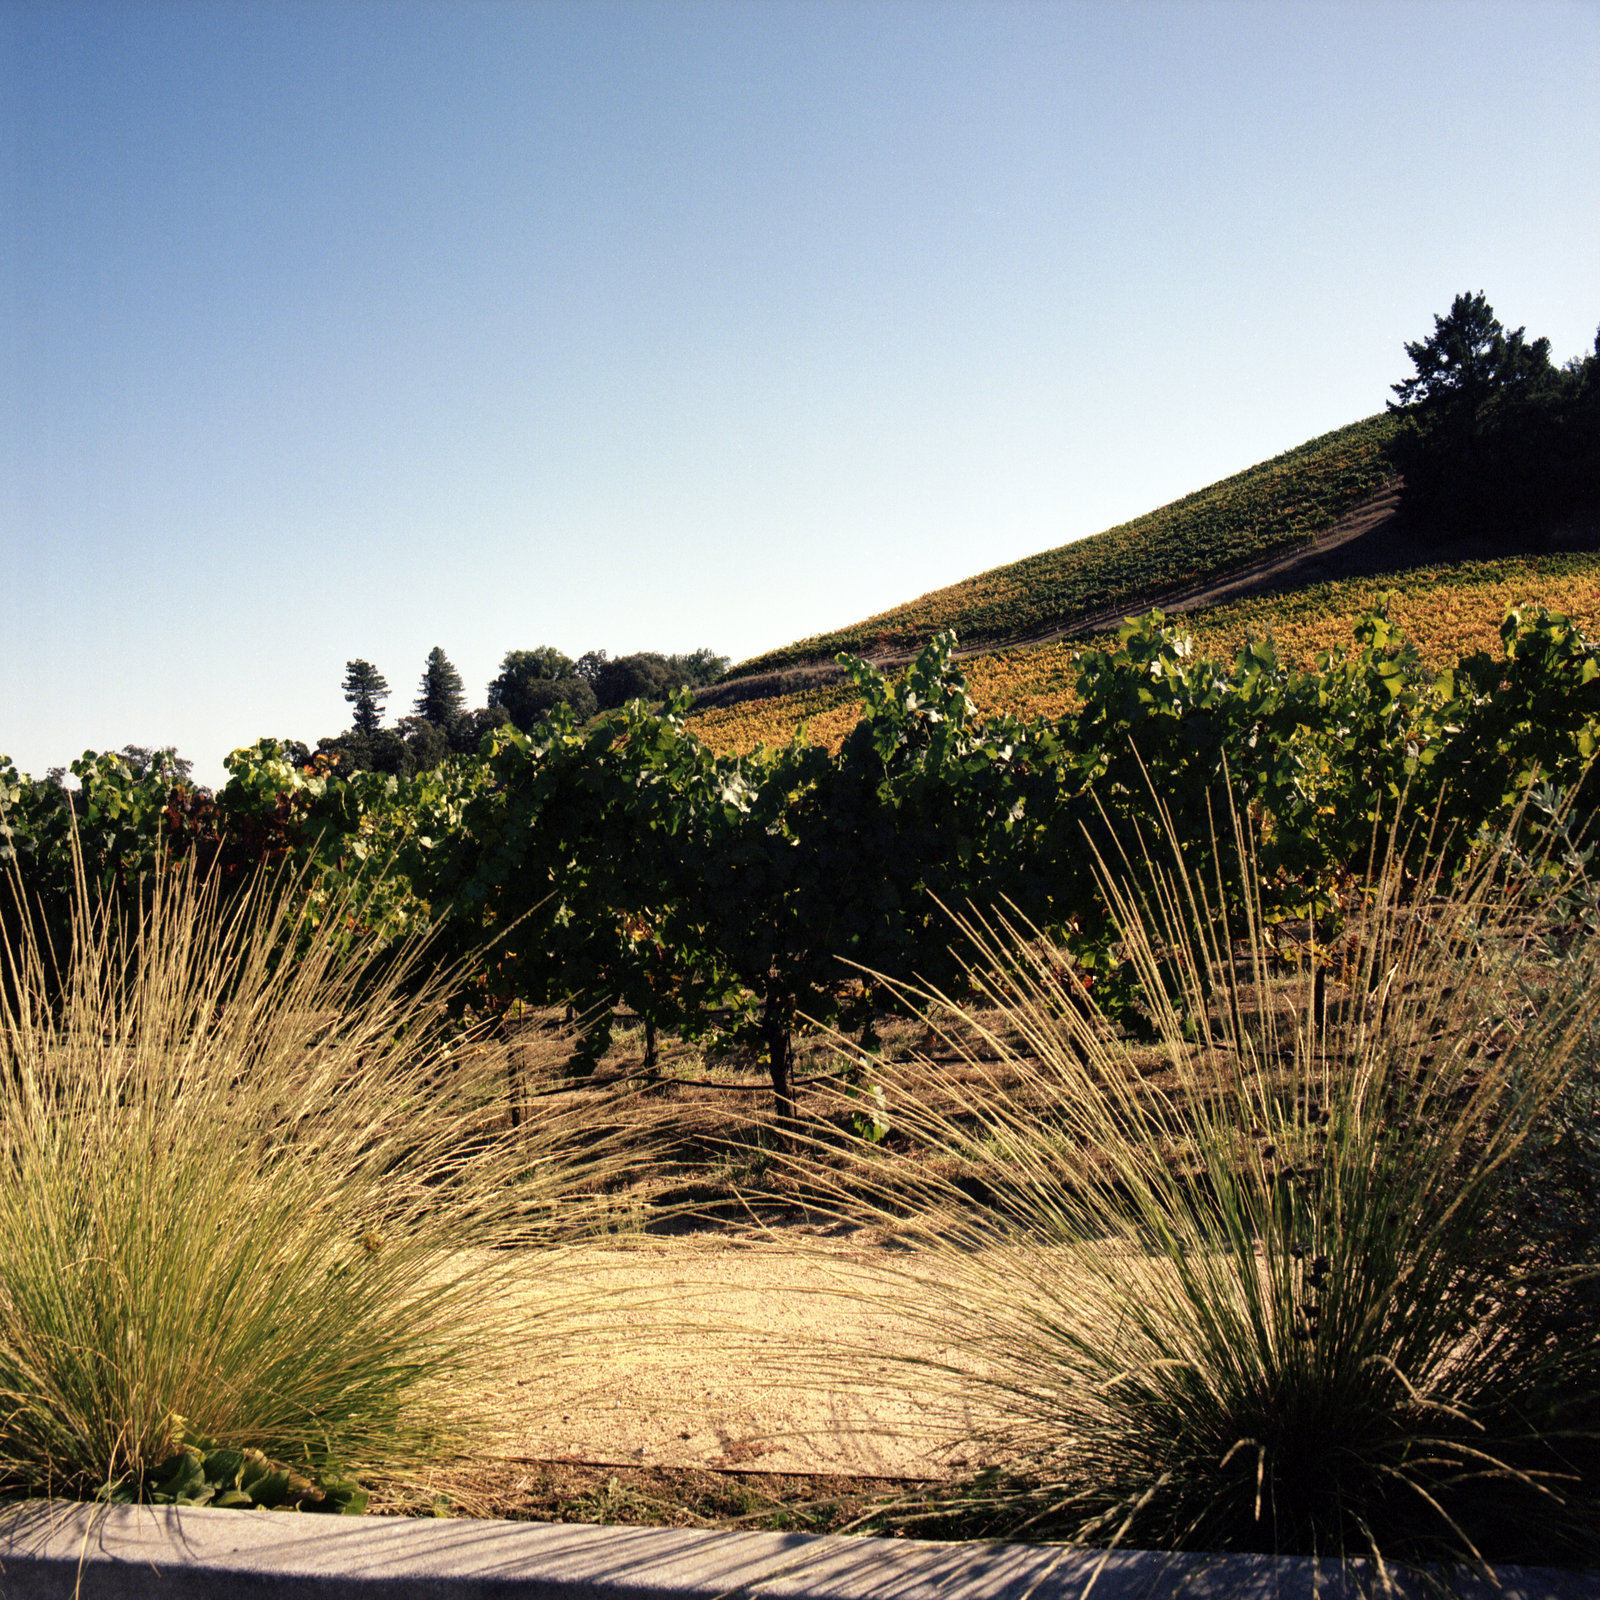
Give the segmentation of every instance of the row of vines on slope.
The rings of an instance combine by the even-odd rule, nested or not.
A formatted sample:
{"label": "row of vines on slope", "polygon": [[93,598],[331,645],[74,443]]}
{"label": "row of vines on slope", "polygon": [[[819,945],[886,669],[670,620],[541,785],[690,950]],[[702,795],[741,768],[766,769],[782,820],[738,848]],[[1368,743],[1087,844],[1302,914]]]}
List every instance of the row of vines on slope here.
{"label": "row of vines on slope", "polygon": [[[501,729],[480,752],[409,780],[335,777],[292,767],[271,743],[233,755],[230,782],[216,797],[118,770],[114,756],[80,762],[75,821],[83,861],[104,890],[129,892],[170,853],[201,851],[235,874],[272,855],[305,870],[314,915],[322,884],[367,886],[366,932],[396,936],[432,918],[438,958],[473,961],[478,1005],[579,1001],[592,1017],[583,1065],[603,1045],[615,1006],[626,1005],[653,1027],[740,1040],[768,1061],[781,1109],[792,1109],[791,1046],[797,1030],[818,1025],[871,1029],[874,997],[862,973],[957,984],[944,908],[1008,901],[1060,944],[1107,1009],[1140,1027],[1140,998],[1123,969],[1095,873],[1096,854],[1140,872],[1145,851],[1168,826],[1201,882],[1234,882],[1229,850],[1216,845],[1217,820],[1233,809],[1255,827],[1270,919],[1313,919],[1325,941],[1343,913],[1346,875],[1384,825],[1436,820],[1456,853],[1509,824],[1532,791],[1549,813],[1555,793],[1576,791],[1600,740],[1600,654],[1572,621],[1543,610],[1505,618],[1498,651],[1472,654],[1436,675],[1381,611],[1358,624],[1354,642],[1301,667],[1258,638],[1226,662],[1198,652],[1155,612],[1079,662],[1078,708],[1059,718],[978,717],[948,634],[931,643],[897,682],[859,661],[846,663],[862,708],[836,754],[799,740],[739,756],[718,755],[686,725],[687,695],[656,713],[637,701],[586,726],[560,715],[531,735]],[[0,765],[0,848],[30,901],[48,910],[66,899],[73,817],[58,790]]]}

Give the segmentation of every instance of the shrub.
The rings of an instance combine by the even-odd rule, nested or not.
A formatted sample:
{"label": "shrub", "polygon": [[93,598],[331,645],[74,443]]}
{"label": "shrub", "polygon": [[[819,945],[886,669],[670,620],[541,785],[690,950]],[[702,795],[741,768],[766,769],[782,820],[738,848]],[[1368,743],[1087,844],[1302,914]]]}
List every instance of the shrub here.
{"label": "shrub", "polygon": [[653,652],[643,652],[607,661],[599,665],[594,682],[594,692],[600,709],[615,709],[636,698],[651,702],[663,700],[689,680],[685,672],[673,660]]}
{"label": "shrub", "polygon": [[511,1294],[509,1273],[559,1263],[552,1246],[583,1233],[594,1217],[583,1193],[617,1160],[597,1131],[582,1158],[560,1117],[510,1119],[503,1057],[444,1026],[447,982],[416,981],[417,942],[377,959],[345,949],[355,907],[332,907],[313,930],[301,926],[297,881],[225,897],[190,870],[158,872],[146,904],[97,909],[81,879],[69,955],[60,966],[24,932],[6,937],[0,1022],[0,1488],[74,1494],[155,1492],[188,1453],[253,1450],[304,1474],[395,1472],[446,1451],[477,1427],[494,1366],[519,1338],[548,1353],[579,1308],[529,1326],[539,1304]]}
{"label": "shrub", "polygon": [[943,1394],[996,1419],[987,1442],[1004,1471],[1002,1487],[973,1490],[963,1503],[1075,1542],[1377,1557],[1381,1560],[1593,1558],[1600,1546],[1600,1343],[1569,1287],[1594,1273],[1594,1262],[1552,1262],[1523,1214],[1526,1185],[1507,1182],[1593,1061],[1594,949],[1558,951],[1496,856],[1450,893],[1397,855],[1370,879],[1331,985],[1308,970],[1287,979],[1249,900],[1235,926],[1182,869],[1153,873],[1137,898],[1106,873],[1123,947],[1158,1015],[1159,1048],[1140,1051],[1114,1032],[1047,943],[1004,919],[964,922],[979,1001],[964,1008],[926,991],[956,1022],[938,1029],[962,1065],[928,1097],[930,1062],[903,1069],[862,1062],[886,1104],[890,1147],[849,1138],[850,1090],[798,1163],[821,1204],[888,1229],[913,1248],[883,1290],[901,1312],[913,1299],[951,1357],[906,1368],[901,1379],[930,1404]]}

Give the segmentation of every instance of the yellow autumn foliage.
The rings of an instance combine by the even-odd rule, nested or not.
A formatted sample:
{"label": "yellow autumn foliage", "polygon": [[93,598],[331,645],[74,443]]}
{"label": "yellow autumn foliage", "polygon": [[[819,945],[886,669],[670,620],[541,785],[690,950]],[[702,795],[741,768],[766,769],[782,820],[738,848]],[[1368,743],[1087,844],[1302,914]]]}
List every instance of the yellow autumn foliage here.
{"label": "yellow autumn foliage", "polygon": [[[1600,554],[1519,557],[1423,568],[1381,576],[1333,581],[1282,594],[1260,596],[1200,610],[1174,619],[1204,653],[1230,660],[1251,637],[1272,636],[1286,662],[1309,667],[1320,650],[1351,645],[1356,622],[1387,600],[1389,617],[1418,648],[1426,665],[1440,672],[1474,651],[1500,652],[1499,626],[1508,608],[1541,604],[1568,616],[1588,633],[1600,635]],[[761,745],[786,744],[804,723],[809,741],[836,751],[859,714],[861,699],[851,684],[837,684],[795,695],[748,701],[690,718],[696,733],[720,753],[746,753]],[[962,662],[973,701],[984,712],[1055,718],[1074,708],[1078,652],[1110,642],[1106,635],[976,654]]]}

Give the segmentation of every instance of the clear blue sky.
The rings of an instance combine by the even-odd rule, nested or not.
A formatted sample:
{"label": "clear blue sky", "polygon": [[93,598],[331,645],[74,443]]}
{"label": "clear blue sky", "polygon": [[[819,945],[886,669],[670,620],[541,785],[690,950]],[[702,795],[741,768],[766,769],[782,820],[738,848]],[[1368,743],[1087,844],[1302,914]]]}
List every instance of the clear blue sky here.
{"label": "clear blue sky", "polygon": [[0,0],[0,749],[35,774],[90,747],[176,743],[214,781],[224,752],[266,733],[312,739],[346,724],[339,683],[349,657],[375,661],[405,712],[431,645],[445,647],[475,703],[508,648],[714,649],[738,657],[875,611],[988,566],[1091,533],[1381,406],[1415,339],[1457,291],[1483,289],[1505,321],[1551,337],[1558,359],[1586,350],[1600,321],[1600,5],[1589,3],[960,3],[956,0],[518,3],[514,0],[251,0],[247,3]]}

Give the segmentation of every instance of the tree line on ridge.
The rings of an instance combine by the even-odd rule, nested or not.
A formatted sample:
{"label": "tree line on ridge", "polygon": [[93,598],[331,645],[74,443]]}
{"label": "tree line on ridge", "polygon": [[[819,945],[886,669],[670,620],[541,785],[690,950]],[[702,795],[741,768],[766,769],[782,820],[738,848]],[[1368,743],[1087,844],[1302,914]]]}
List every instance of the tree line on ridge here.
{"label": "tree line on ridge", "polygon": [[488,687],[485,706],[468,709],[461,675],[439,645],[429,652],[412,711],[392,728],[382,727],[390,686],[376,666],[362,658],[348,661],[342,686],[345,700],[353,707],[350,729],[318,740],[315,751],[293,740],[285,747],[304,764],[316,753],[326,756],[338,772],[377,771],[400,777],[434,769],[449,756],[476,754],[486,734],[509,724],[526,734],[562,705],[581,721],[636,699],[656,704],[684,687],[693,688],[714,682],[728,669],[729,659],[707,648],[680,654],[638,652],[611,659],[604,650],[590,650],[574,660],[552,646],[508,651]]}

